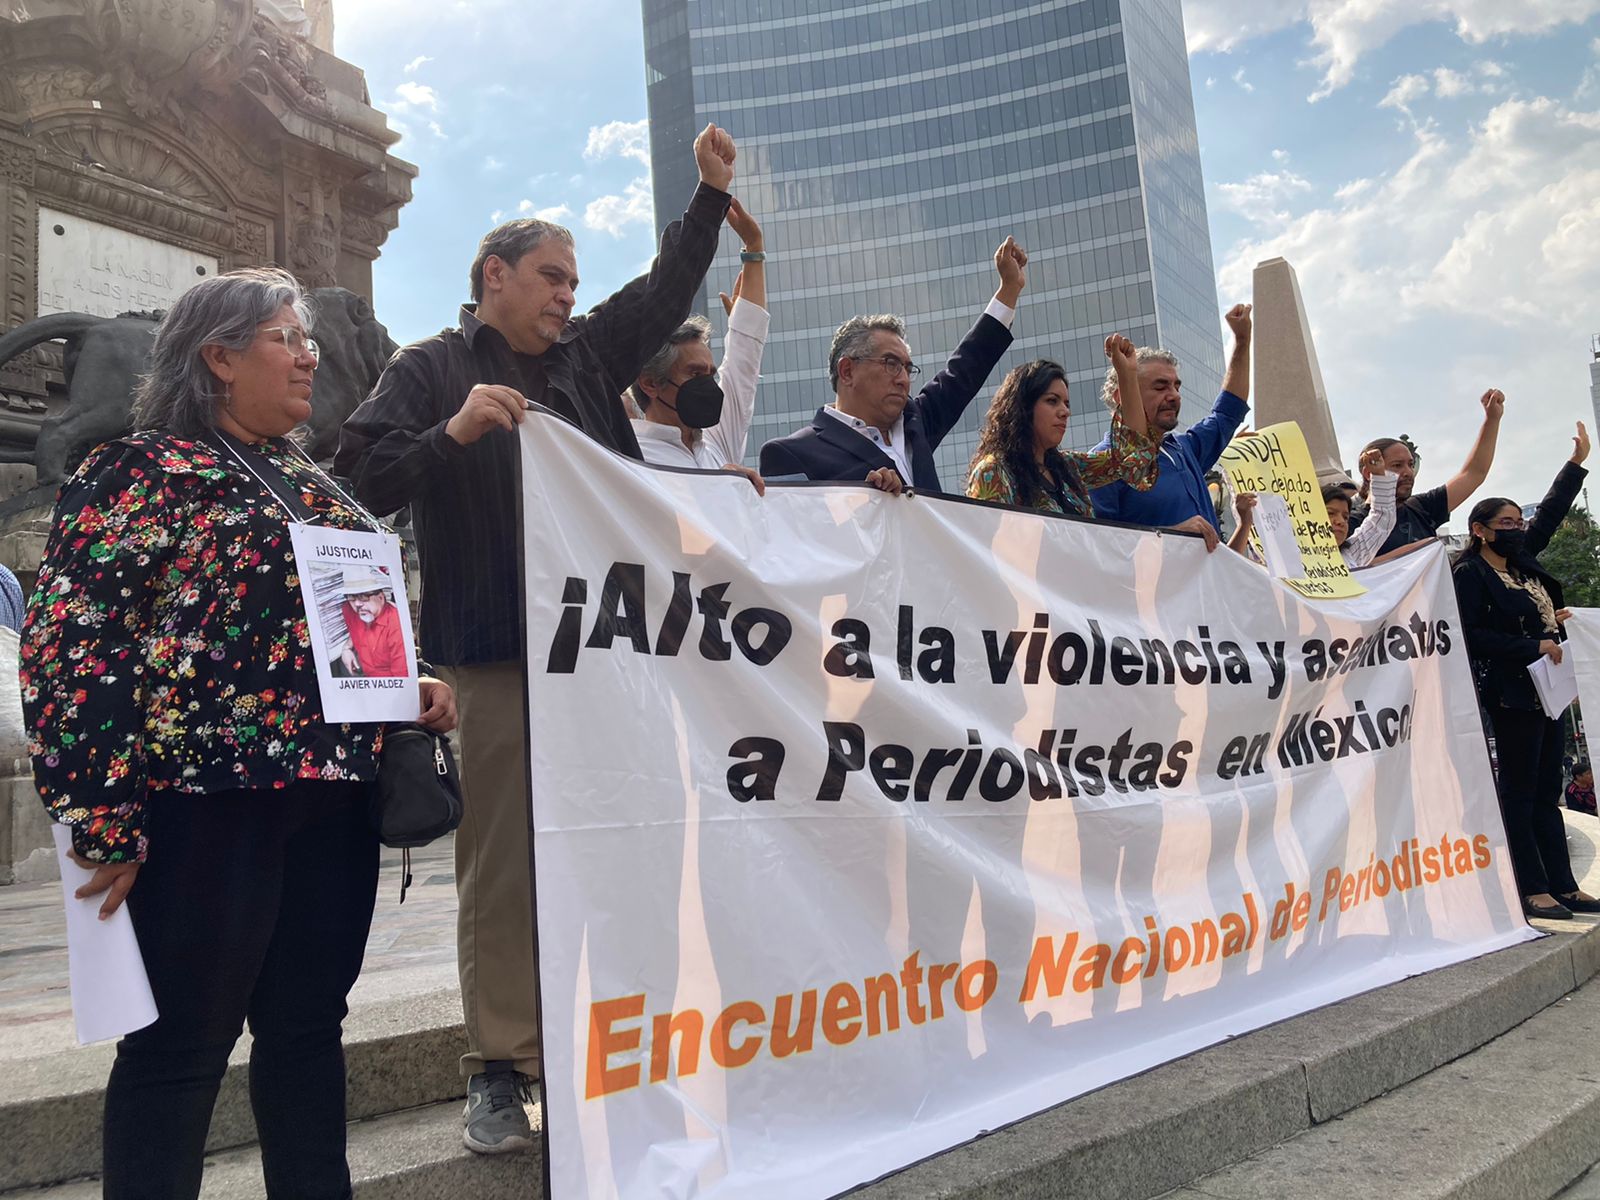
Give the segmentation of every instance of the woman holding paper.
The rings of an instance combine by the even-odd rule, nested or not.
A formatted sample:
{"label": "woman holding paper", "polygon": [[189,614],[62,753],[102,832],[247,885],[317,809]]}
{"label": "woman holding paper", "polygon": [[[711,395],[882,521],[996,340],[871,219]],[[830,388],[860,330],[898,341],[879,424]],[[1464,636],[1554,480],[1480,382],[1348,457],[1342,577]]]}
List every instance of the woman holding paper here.
{"label": "woman holding paper", "polygon": [[1142,491],[1155,484],[1160,439],[1149,439],[1145,410],[1140,395],[1133,342],[1118,333],[1106,338],[1105,351],[1115,366],[1122,402],[1113,416],[1111,447],[1099,452],[1063,452],[1059,449],[1072,408],[1064,368],[1048,360],[1036,360],[1013,369],[1000,384],[988,411],[970,471],[967,495],[971,498],[1093,518],[1089,489],[1121,480]]}
{"label": "woman holding paper", "polygon": [[[383,726],[326,722],[305,604],[290,535],[290,524],[359,531],[373,520],[286,438],[307,417],[318,356],[300,287],[281,270],[245,270],[203,280],[177,300],[160,327],[134,408],[139,432],[98,447],[63,487],[20,645],[20,680],[36,784],[54,820],[70,826],[74,860],[96,872],[77,896],[103,895],[102,918],[126,901],[159,1016],[120,1041],[106,1094],[102,1152],[105,1197],[196,1197],[207,1129],[228,1056],[247,1018],[253,1034],[250,1087],[269,1197],[348,1197],[341,1023],[362,959],[375,899],[379,847],[367,820],[364,784],[375,776]],[[454,698],[443,684],[423,682],[421,722],[443,732],[455,724]]]}
{"label": "woman holding paper", "polygon": [[1570,461],[1563,466],[1531,522],[1525,523],[1520,507],[1506,498],[1488,498],[1475,505],[1469,516],[1470,541],[1455,563],[1454,581],[1481,702],[1493,731],[1498,762],[1498,787],[1510,852],[1526,915],[1567,920],[1573,911],[1600,912],[1600,901],[1580,890],[1571,869],[1560,808],[1563,740],[1560,714],[1545,714],[1528,668],[1544,655],[1559,663],[1562,657],[1563,585],[1536,561],[1567,514],[1582,485],[1590,442],[1584,425],[1579,422]]}

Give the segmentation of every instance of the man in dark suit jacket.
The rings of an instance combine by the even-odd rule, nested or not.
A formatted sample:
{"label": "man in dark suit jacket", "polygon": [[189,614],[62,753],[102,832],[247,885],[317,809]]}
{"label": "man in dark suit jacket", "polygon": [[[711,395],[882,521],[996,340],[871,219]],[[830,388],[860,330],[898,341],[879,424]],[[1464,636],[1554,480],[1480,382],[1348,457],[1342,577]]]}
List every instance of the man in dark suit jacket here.
{"label": "man in dark suit jacket", "polygon": [[892,493],[907,485],[929,493],[942,491],[932,452],[955,425],[1012,341],[1010,326],[1026,280],[1027,254],[1009,237],[993,257],[1001,282],[991,303],[937,376],[911,399],[910,382],[921,371],[912,362],[903,322],[893,315],[851,317],[835,333],[828,362],[836,401],[819,409],[811,425],[766,443],[760,453],[760,472],[765,476],[803,475],[812,481],[865,481]]}

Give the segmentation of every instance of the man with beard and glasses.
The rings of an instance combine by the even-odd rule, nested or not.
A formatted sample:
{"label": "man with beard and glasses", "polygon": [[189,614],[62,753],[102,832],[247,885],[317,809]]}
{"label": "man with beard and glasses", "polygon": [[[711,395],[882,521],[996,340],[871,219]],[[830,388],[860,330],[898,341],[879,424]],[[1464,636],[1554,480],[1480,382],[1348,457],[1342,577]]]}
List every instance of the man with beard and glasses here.
{"label": "man with beard and glasses", "polygon": [[340,661],[348,674],[371,678],[405,677],[407,673],[405,640],[398,614],[389,596],[389,581],[370,571],[345,570],[343,586],[344,601],[340,608],[351,645],[340,655]]}
{"label": "man with beard and glasses", "polygon": [[[1135,354],[1150,436],[1162,438],[1156,484],[1147,491],[1139,491],[1119,480],[1091,492],[1095,512],[1102,518],[1197,533],[1204,537],[1208,550],[1214,550],[1221,539],[1205,477],[1247,416],[1250,375],[1251,304],[1237,304],[1224,315],[1235,340],[1221,391],[1210,412],[1181,434],[1174,432],[1179,422],[1182,400],[1178,358],[1167,350],[1141,346]],[[1114,371],[1108,371],[1102,390],[1103,400],[1113,409],[1119,401]],[[1104,450],[1110,446],[1109,434],[1095,450]]]}

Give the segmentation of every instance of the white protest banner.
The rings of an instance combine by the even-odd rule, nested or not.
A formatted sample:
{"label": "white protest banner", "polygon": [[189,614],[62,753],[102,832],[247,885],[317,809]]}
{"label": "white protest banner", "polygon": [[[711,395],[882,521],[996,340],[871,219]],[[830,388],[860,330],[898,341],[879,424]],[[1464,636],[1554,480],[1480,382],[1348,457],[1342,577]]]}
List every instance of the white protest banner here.
{"label": "white protest banner", "polygon": [[613,456],[558,419],[531,412],[522,432],[532,791],[546,1122],[552,1197],[814,1197],[831,1195],[1119,1078],[1318,1005],[1533,937],[1520,915],[1448,571],[1438,549],[1372,569],[1365,594],[1341,603],[1305,600],[1244,559],[1190,539],[925,496],[893,498],[861,486],[773,487],[761,498],[743,477],[655,469]]}
{"label": "white protest banner", "polygon": [[[1563,646],[1564,652],[1572,657],[1586,742],[1593,743],[1596,736],[1588,731],[1600,732],[1600,609],[1574,607],[1563,627],[1568,639]],[[1600,762],[1595,755],[1600,745],[1587,744],[1584,749],[1590,763]]]}

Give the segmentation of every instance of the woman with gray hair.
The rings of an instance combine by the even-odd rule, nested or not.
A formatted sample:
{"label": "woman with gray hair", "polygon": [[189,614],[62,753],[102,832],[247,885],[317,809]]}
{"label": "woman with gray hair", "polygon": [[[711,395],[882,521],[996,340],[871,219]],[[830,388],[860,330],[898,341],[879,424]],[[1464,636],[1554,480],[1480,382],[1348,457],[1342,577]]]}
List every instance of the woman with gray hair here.
{"label": "woman with gray hair", "polygon": [[[104,895],[102,917],[127,902],[159,1014],[156,1022],[121,1039],[107,1088],[103,1134],[105,1197],[194,1197],[199,1192],[205,1138],[229,1054],[247,1018],[253,1035],[249,1083],[269,1197],[349,1197],[341,1025],[363,955],[375,897],[379,849],[365,814],[364,785],[375,777],[382,726],[324,721],[307,621],[287,525],[297,520],[343,529],[366,528],[373,520],[287,438],[308,417],[317,356],[300,287],[283,271],[256,268],[204,280],[177,299],[161,327],[134,407],[138,432],[96,448],[63,487],[22,637],[20,678],[35,781],[51,816],[72,829],[73,858],[96,873],[77,895]],[[443,684],[423,682],[421,723],[445,732],[455,723],[454,698]]]}

